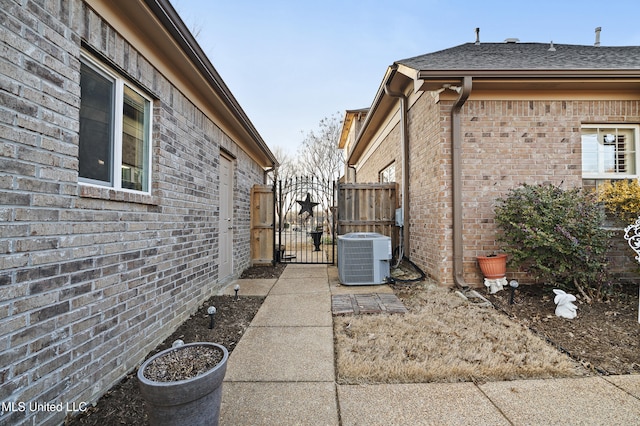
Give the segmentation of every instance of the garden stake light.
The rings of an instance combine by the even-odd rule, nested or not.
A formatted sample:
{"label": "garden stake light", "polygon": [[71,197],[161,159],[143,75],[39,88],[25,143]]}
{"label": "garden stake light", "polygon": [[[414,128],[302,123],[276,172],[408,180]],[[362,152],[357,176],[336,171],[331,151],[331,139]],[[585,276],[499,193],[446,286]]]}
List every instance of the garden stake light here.
{"label": "garden stake light", "polygon": [[209,329],[213,329],[214,325],[214,316],[216,312],[216,308],[213,306],[212,306],[208,308],[207,312],[210,318],[210,320]]}
{"label": "garden stake light", "polygon": [[510,300],[510,304],[511,306],[514,302],[514,298],[515,290],[519,285],[518,281],[514,280],[511,280],[509,283],[511,289]]}
{"label": "garden stake light", "polygon": [[237,283],[234,287],[235,295],[235,301],[239,300],[238,299],[238,292],[240,289],[240,287]]}

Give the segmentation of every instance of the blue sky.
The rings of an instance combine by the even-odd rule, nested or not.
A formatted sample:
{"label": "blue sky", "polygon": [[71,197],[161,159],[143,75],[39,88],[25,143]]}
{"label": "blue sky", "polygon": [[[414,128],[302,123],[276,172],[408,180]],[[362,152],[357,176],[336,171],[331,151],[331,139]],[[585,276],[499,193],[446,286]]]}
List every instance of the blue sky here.
{"label": "blue sky", "polygon": [[479,26],[481,42],[501,42],[507,38],[518,38],[523,42],[546,42],[593,45],[595,38],[595,27],[602,26],[601,41],[602,46],[640,45],[640,2],[636,0],[591,1],[541,0],[534,1],[400,0],[296,0],[170,0],[188,27],[199,32],[196,39],[270,148],[280,146],[293,155],[307,132],[316,130],[321,119],[346,110],[369,107],[387,68],[395,61],[475,41],[475,28]]}

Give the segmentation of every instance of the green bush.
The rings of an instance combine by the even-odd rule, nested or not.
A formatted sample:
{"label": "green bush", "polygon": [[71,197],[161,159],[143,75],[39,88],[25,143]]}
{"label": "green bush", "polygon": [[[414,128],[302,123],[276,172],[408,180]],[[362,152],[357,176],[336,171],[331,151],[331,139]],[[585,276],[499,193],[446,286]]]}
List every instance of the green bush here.
{"label": "green bush", "polygon": [[511,190],[503,197],[498,199],[495,209],[497,225],[502,231],[498,239],[502,244],[505,252],[511,255],[510,266],[521,267],[542,282],[570,290],[572,286],[587,298],[601,299],[609,291],[609,282],[606,272],[606,251],[608,247],[609,233],[601,227],[604,214],[593,193],[588,193],[580,189],[565,190],[549,184],[543,185],[525,185]]}

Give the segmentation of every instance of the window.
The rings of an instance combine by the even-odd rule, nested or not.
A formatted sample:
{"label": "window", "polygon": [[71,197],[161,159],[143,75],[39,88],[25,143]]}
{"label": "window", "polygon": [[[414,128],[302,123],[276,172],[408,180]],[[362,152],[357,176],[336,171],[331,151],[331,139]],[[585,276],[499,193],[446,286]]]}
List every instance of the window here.
{"label": "window", "polygon": [[585,125],[582,129],[582,171],[583,183],[585,187],[596,187],[599,183],[607,180],[637,178],[637,164],[636,145],[638,138],[638,125]]}
{"label": "window", "polygon": [[79,170],[80,182],[129,190],[149,192],[150,184],[150,163],[151,141],[150,135],[151,111],[151,100],[127,84],[124,80],[87,57],[82,55],[81,72],[81,95],[79,149]]}
{"label": "window", "polygon": [[386,183],[395,182],[395,163],[392,163],[381,171],[379,174],[379,179],[380,183]]}

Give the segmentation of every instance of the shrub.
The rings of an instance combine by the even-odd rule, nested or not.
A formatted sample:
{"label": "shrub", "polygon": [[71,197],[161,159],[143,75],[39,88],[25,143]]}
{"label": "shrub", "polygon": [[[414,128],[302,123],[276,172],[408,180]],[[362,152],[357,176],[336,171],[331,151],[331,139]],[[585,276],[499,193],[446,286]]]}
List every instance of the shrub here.
{"label": "shrub", "polygon": [[498,239],[503,244],[505,252],[511,255],[510,266],[522,267],[537,279],[561,288],[569,289],[573,286],[588,300],[593,297],[600,300],[608,290],[608,279],[606,273],[606,254],[609,236],[607,231],[601,228],[604,214],[597,202],[595,194],[578,189],[565,190],[549,184],[543,185],[525,185],[509,191],[504,197],[498,199],[495,209],[497,224],[502,231]]}
{"label": "shrub", "polygon": [[603,202],[607,213],[611,216],[619,219],[626,224],[634,223],[640,213],[640,185],[637,180],[617,180],[613,182],[607,182],[598,188],[598,201]]}

